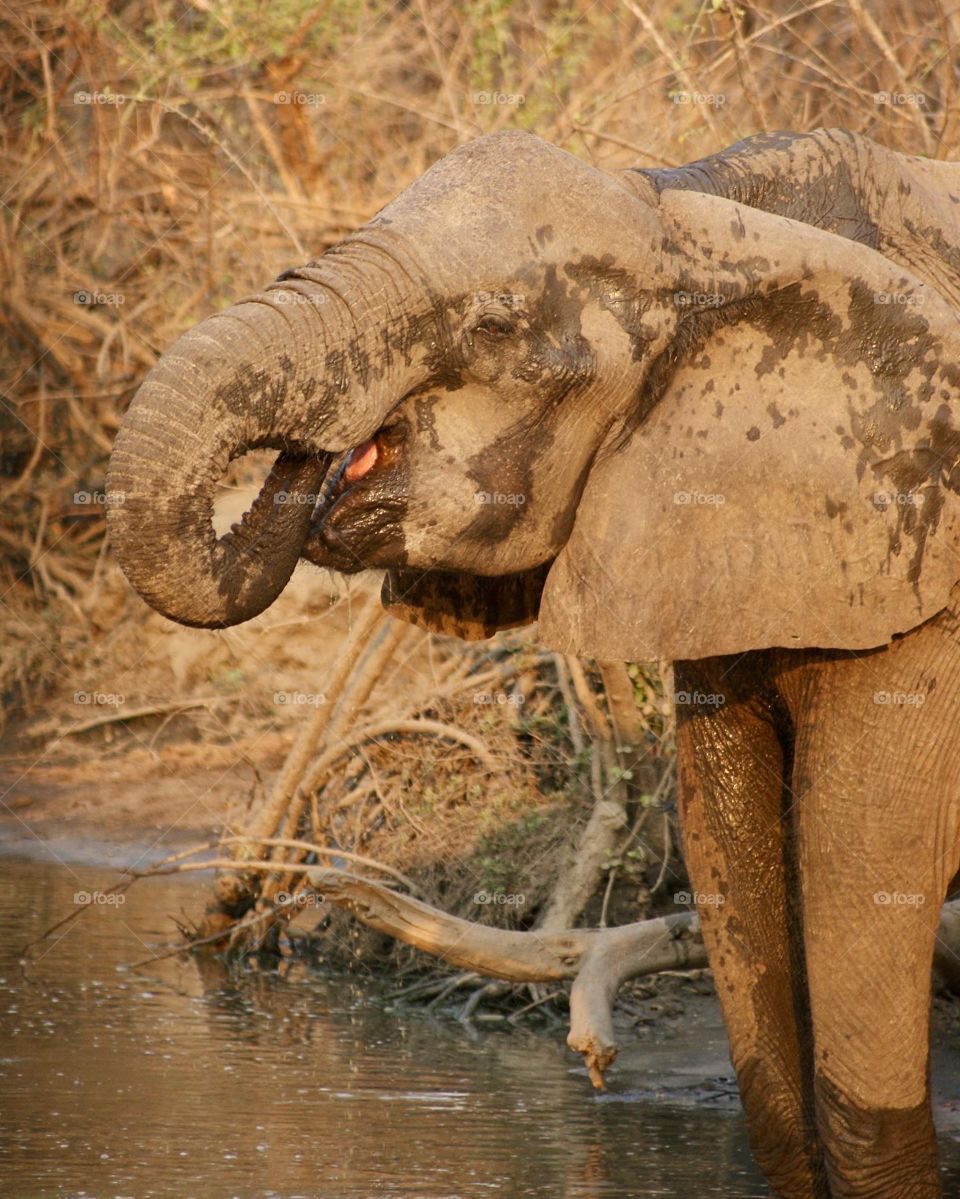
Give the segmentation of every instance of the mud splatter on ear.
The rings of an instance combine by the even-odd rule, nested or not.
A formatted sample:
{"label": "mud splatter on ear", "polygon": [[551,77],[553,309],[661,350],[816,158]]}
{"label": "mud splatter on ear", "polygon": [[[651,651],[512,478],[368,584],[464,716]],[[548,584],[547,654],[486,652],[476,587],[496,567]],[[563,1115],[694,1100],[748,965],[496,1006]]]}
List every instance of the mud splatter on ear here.
{"label": "mud splatter on ear", "polygon": [[956,309],[929,283],[875,250],[814,227],[716,197],[676,191],[661,198],[677,294],[688,297],[672,349],[655,362],[646,382],[642,418],[597,455],[580,501],[573,530],[550,575],[541,604],[539,639],[551,648],[607,659],[695,659],[775,646],[856,650],[880,646],[943,610],[960,575],[960,326]]}
{"label": "mud splatter on ear", "polygon": [[381,602],[391,614],[435,633],[457,636],[465,640],[486,639],[502,629],[519,627],[537,621],[542,590],[551,561],[531,570],[498,577],[484,577],[455,572],[395,569],[386,572],[381,593]]}

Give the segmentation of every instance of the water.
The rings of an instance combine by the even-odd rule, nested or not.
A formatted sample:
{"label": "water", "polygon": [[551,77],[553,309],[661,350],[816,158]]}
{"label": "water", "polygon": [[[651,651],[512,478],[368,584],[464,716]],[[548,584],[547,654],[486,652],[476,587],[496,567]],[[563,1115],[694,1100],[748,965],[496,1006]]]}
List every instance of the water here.
{"label": "water", "polygon": [[131,973],[117,968],[148,956],[156,942],[171,940],[171,917],[202,910],[204,881],[152,880],[135,884],[122,906],[99,906],[38,948],[25,978],[16,952],[28,939],[73,909],[73,893],[110,886],[114,872],[12,859],[0,866],[0,1194],[18,1199],[152,1199],[296,1199],[366,1199],[377,1196],[411,1199],[631,1199],[649,1196],[745,1199],[768,1194],[749,1158],[740,1115],[639,1100],[616,1078],[607,1097],[595,1097],[576,1058],[555,1038],[520,1031],[473,1034],[420,1013],[387,1011],[374,999],[375,985],[324,981],[300,966],[228,977],[216,964],[174,958]]}

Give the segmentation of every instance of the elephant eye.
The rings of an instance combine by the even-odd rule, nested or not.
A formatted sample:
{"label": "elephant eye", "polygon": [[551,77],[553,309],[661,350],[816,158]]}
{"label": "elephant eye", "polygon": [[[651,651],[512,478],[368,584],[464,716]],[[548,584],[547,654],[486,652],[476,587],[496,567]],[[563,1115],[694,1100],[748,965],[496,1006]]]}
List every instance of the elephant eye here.
{"label": "elephant eye", "polygon": [[508,317],[498,314],[487,314],[480,319],[475,326],[475,331],[496,337],[506,336],[514,332],[514,324]]}

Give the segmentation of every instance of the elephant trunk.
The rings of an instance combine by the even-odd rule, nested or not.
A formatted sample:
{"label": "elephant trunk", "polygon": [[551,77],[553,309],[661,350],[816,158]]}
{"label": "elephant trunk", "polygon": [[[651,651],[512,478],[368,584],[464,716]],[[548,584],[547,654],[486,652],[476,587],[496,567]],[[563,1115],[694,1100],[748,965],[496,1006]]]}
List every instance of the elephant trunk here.
{"label": "elephant trunk", "polygon": [[[322,261],[293,278],[202,322],[179,339],[148,374],[124,418],[112,453],[107,485],[108,521],[113,548],[128,579],[145,600],[167,617],[191,626],[220,628],[248,620],[262,612],[280,594],[297,564],[331,454],[346,449],[374,433],[405,386],[385,367],[376,380],[370,378],[377,327],[357,291],[357,269],[325,268]],[[280,452],[262,491],[241,524],[219,539],[212,524],[215,489],[232,459],[260,446]],[[383,280],[375,281],[383,320]]]}

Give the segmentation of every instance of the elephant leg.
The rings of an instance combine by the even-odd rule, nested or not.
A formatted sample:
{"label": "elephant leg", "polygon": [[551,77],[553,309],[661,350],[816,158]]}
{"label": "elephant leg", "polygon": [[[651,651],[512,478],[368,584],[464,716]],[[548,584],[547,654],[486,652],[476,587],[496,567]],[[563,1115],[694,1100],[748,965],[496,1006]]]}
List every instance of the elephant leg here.
{"label": "elephant leg", "polygon": [[928,1055],[931,967],[941,903],[959,861],[957,803],[960,792],[960,749],[956,735],[956,698],[960,689],[960,649],[950,616],[929,623],[884,650],[859,657],[849,655],[814,658],[782,683],[797,724],[793,779],[808,984],[813,1030],[817,1122],[833,1199],[934,1199],[941,1194],[929,1090]]}
{"label": "elephant leg", "polygon": [[698,898],[698,912],[723,1011],[755,1158],[780,1199],[825,1199],[830,1195],[815,1133],[809,1036],[802,964],[802,934],[787,900],[792,888],[782,817],[785,772],[789,768],[790,742],[762,679],[766,655],[752,654],[740,659],[720,658],[675,666],[680,813],[686,864]]}

